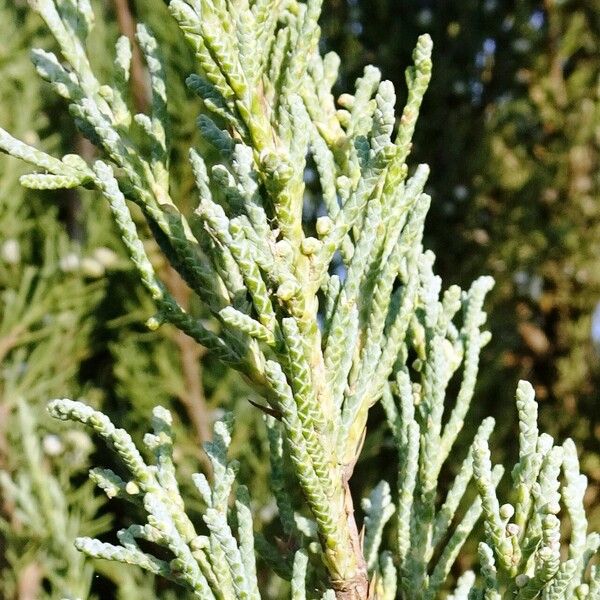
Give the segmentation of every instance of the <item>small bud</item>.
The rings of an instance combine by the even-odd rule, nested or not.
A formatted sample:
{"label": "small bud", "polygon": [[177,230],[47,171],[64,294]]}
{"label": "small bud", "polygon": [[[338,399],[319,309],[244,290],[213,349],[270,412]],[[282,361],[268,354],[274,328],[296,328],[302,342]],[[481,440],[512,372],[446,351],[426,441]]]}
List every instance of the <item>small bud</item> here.
{"label": "small bud", "polygon": [[554,438],[546,433],[541,433],[538,438],[537,450],[544,455],[548,453],[552,448],[554,444]]}
{"label": "small bud", "polygon": [[192,539],[190,543],[191,549],[194,551],[198,551],[208,547],[209,545],[209,541],[206,536],[199,535]]}
{"label": "small bud", "polygon": [[45,454],[52,457],[60,455],[63,451],[64,447],[62,441],[57,435],[53,434],[49,434],[43,437],[42,443],[42,447]]}
{"label": "small bud", "polygon": [[[261,507],[258,513],[259,518],[262,523],[269,523],[275,519],[278,513],[277,505],[275,501],[273,500]],[[305,532],[300,531],[304,534]]]}
{"label": "small bud", "polygon": [[412,384],[411,389],[414,404],[416,406],[420,405],[421,401],[422,391],[422,387],[420,383],[416,382]]}
{"label": "small bud", "polygon": [[318,235],[322,237],[328,234],[331,230],[333,226],[333,221],[327,216],[322,216],[317,219],[316,224],[316,230]]}
{"label": "small bud", "polygon": [[294,251],[289,241],[284,239],[279,241],[275,244],[275,252],[278,258],[284,259],[287,263],[292,261]]}
{"label": "small bud", "polygon": [[286,301],[290,300],[296,292],[296,286],[294,282],[290,281],[284,281],[277,289],[276,294],[281,300]]}
{"label": "small bud", "polygon": [[64,435],[64,441],[71,451],[75,451],[83,455],[85,455],[93,450],[93,445],[87,434],[79,430],[69,430]]}
{"label": "small bud", "polygon": [[152,412],[153,416],[169,426],[169,427],[173,425],[173,420],[171,412],[162,406],[158,405],[153,408]]}
{"label": "small bud", "polygon": [[320,544],[317,542],[311,542],[308,546],[308,551],[315,555],[319,555],[322,552]]}
{"label": "small bud", "polygon": [[285,184],[293,176],[293,168],[290,163],[288,158],[282,153],[276,153],[272,151],[263,151],[260,156],[260,161],[264,170],[272,176],[275,180],[281,184]]}
{"label": "small bud", "polygon": [[33,146],[37,145],[40,141],[38,134],[34,131],[32,130],[28,130],[23,134],[22,138],[25,143],[29,145]]}
{"label": "small bud", "polygon": [[512,536],[516,536],[519,535],[521,529],[518,524],[513,523],[509,523],[507,526],[507,530],[508,534]]}
{"label": "small bud", "polygon": [[125,491],[130,495],[136,495],[140,493],[140,490],[138,485],[133,481],[129,481],[126,485],[125,487]]}
{"label": "small bud", "polygon": [[72,252],[67,254],[59,259],[59,265],[60,269],[64,272],[72,272],[78,269],[80,265],[80,258],[76,253]]}
{"label": "small bud", "polygon": [[153,450],[157,448],[160,443],[160,439],[157,435],[150,433],[146,433],[143,438],[144,443],[148,449]]}
{"label": "small bud", "polygon": [[301,245],[301,250],[304,255],[309,256],[316,253],[320,248],[322,244],[318,239],[312,237],[308,237],[303,239]]}
{"label": "small bud", "polygon": [[13,265],[18,264],[21,260],[21,249],[18,240],[14,239],[7,239],[0,248],[0,255],[3,261],[7,264]]}
{"label": "small bud", "polygon": [[170,560],[169,566],[172,574],[176,576],[182,573],[185,569],[184,564],[182,560],[178,558],[177,558]]}
{"label": "small bud", "polygon": [[344,259],[348,263],[354,255],[354,246],[352,242],[347,235],[342,242],[341,249],[341,253]]}
{"label": "small bud", "polygon": [[146,322],[146,327],[151,331],[155,331],[163,324],[163,320],[161,316],[157,314],[149,318]]}
{"label": "small bud", "polygon": [[338,105],[343,108],[351,110],[355,102],[355,98],[352,94],[344,93],[339,96],[338,101]]}
{"label": "small bud", "polygon": [[529,582],[530,578],[528,575],[524,574],[520,574],[516,576],[515,580],[515,584],[520,588],[524,587],[528,582]]}
{"label": "small bud", "polygon": [[351,180],[347,177],[342,175],[342,176],[337,177],[336,181],[336,185],[339,193],[342,199],[342,203],[346,201],[350,195],[350,193],[352,186]]}
{"label": "small bud", "polygon": [[351,116],[350,112],[344,109],[340,109],[336,111],[336,115],[339,122],[341,126],[345,128],[349,125],[351,120]]}
{"label": "small bud", "polygon": [[106,85],[102,85],[98,88],[98,92],[101,97],[108,101],[109,101],[113,100],[114,94],[113,90],[110,86]]}
{"label": "small bud", "polygon": [[482,348],[488,344],[491,340],[492,339],[492,335],[490,331],[482,331],[480,335],[480,345]]}
{"label": "small bud", "polygon": [[515,510],[513,506],[512,505],[507,503],[507,504],[502,505],[499,510],[501,518],[505,520],[507,520],[511,518],[514,514]]}
{"label": "small bud", "polygon": [[114,251],[109,248],[105,247],[99,247],[94,250],[93,257],[105,268],[110,268],[115,266],[118,261],[117,255]]}
{"label": "small bud", "polygon": [[94,258],[90,257],[84,257],[81,261],[81,267],[84,274],[89,277],[94,278],[99,278],[103,276],[105,272],[105,268],[99,261]]}

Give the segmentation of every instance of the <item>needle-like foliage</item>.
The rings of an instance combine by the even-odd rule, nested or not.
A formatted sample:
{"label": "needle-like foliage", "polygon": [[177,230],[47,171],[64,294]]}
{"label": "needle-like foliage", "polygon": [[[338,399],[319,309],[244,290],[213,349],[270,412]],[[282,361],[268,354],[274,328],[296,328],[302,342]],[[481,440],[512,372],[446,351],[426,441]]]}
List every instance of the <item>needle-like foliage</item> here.
{"label": "needle-like foliage", "polygon": [[[206,445],[213,474],[193,476],[204,506],[201,526],[187,514],[175,475],[170,414],[157,406],[145,445],[155,458],[148,464],[126,431],[116,428],[102,413],[70,400],[52,401],[49,412],[60,419],[83,422],[108,442],[124,463],[126,478],[106,469],[93,469],[91,478],[109,495],[131,500],[146,512],[146,522],[118,532],[120,546],[81,537],[76,545],[88,555],[133,564],[179,583],[200,599],[259,599],[254,547],[290,582],[292,598],[434,598],[440,595],[462,545],[482,513],[489,540],[480,547],[485,588],[480,594],[470,574],[460,578],[453,598],[536,598],[598,597],[597,576],[581,584],[587,562],[597,548],[596,535],[588,537],[580,500],[585,484],[579,475],[574,448],[568,442],[561,453],[536,434],[535,403],[520,387],[518,405],[522,426],[522,458],[514,473],[519,497],[515,523],[507,525],[509,508],[498,506],[494,490],[503,471],[491,468],[486,443],[492,429],[491,419],[483,422],[444,499],[438,501],[440,471],[450,457],[473,396],[480,351],[489,339],[482,306],[492,279],[480,278],[466,292],[453,285],[441,294],[441,281],[433,272],[433,255],[422,248],[423,225],[431,199],[424,191],[429,171],[425,164],[409,171],[407,164],[419,109],[431,75],[431,39],[419,37],[407,76],[407,100],[397,124],[395,90],[375,67],[366,67],[352,94],[332,95],[340,58],[319,53],[320,0],[170,0],[170,11],[197,58],[197,70],[185,80],[203,104],[197,123],[205,147],[188,151],[196,182],[195,209],[187,212],[173,201],[168,90],[160,43],[146,26],[137,26],[137,41],[146,61],[152,96],[149,114],[132,112],[128,99],[132,49],[124,36],[116,43],[114,80],[100,82],[86,52],[86,39],[95,19],[87,1],[37,0],[32,4],[57,40],[62,57],[37,49],[32,56],[39,73],[63,96],[80,131],[96,146],[101,157],[90,164],[74,154],[56,158],[0,130],[0,148],[38,167],[20,181],[31,189],[94,187],[105,197],[140,278],[158,307],[148,326],[171,323],[243,375],[263,397],[269,435],[273,490],[288,541],[281,550],[254,533],[247,488],[234,485],[236,466],[227,460],[230,421],[216,423],[214,441]],[[370,408],[382,400],[400,459],[396,494],[382,481],[364,501],[364,529],[357,523],[349,483],[363,445]],[[185,309],[170,292],[151,263],[129,208],[136,204],[168,262],[215,319],[216,327]],[[308,157],[314,163],[323,197],[318,219],[309,219],[304,194]],[[559,531],[555,505],[562,497],[572,524],[569,561],[559,565]],[[396,542],[386,550],[384,530],[395,514]],[[562,463],[566,482],[560,495],[555,484]],[[550,495],[557,496],[550,510],[535,505]],[[474,499],[469,484],[474,479],[481,495]]]}

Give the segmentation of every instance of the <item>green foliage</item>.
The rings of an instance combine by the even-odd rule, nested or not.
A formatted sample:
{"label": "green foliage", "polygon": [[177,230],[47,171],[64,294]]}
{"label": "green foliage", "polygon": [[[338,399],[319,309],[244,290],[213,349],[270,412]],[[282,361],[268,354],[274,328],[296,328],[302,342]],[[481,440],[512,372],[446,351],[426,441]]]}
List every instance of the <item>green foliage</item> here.
{"label": "green foliage", "polygon": [[[56,203],[49,202],[48,193],[23,190],[18,180],[25,173],[18,161],[2,156],[0,162],[0,223],[1,235],[0,286],[2,301],[0,312],[0,350],[2,366],[0,381],[0,549],[0,596],[8,598],[35,598],[92,597],[112,589],[118,598],[147,598],[154,594],[153,579],[131,570],[123,574],[102,563],[93,564],[73,549],[72,541],[77,533],[95,535],[105,532],[111,521],[92,485],[81,486],[95,445],[83,432],[68,431],[46,416],[45,406],[47,397],[84,394],[110,412],[128,410],[128,425],[134,433],[142,429],[136,411],[145,416],[153,398],[146,392],[135,395],[130,391],[151,388],[132,367],[142,365],[151,373],[159,363],[170,377],[150,382],[162,402],[183,411],[178,419],[180,462],[184,475],[192,472],[201,451],[197,442],[208,437],[212,408],[203,406],[202,362],[194,362],[200,353],[169,331],[155,339],[151,349],[137,342],[145,319],[138,316],[148,302],[123,254],[107,209],[89,194],[53,192]],[[50,89],[38,79],[28,54],[33,43],[52,43],[40,18],[19,3],[3,2],[1,8],[0,35],[3,40],[0,59],[0,119],[14,132],[54,153],[74,145],[81,151],[90,152],[67,125],[68,121]],[[92,54],[114,30],[102,22],[89,46]],[[229,378],[210,383],[207,400],[229,392]],[[99,321],[117,316],[122,320],[117,339],[114,331]],[[204,423],[207,431],[186,427],[186,414]],[[239,432],[233,450],[239,455],[245,432]],[[127,378],[127,389],[114,385],[114,379]],[[136,312],[129,310],[129,297],[136,298]],[[119,405],[125,393],[130,404]],[[93,61],[108,71],[104,60]],[[250,468],[260,477],[256,461]],[[127,346],[136,352],[117,352]],[[188,168],[188,182],[194,184]]]}
{"label": "green foliage", "polygon": [[[521,345],[517,349],[517,366],[558,410],[559,419],[542,412],[544,425],[552,428],[552,432],[567,431],[591,447],[593,441],[593,427],[599,364],[592,329],[592,318],[600,292],[600,282],[595,274],[599,217],[597,200],[600,192],[597,170],[599,155],[597,132],[600,104],[597,85],[600,67],[597,50],[600,35],[593,2],[549,3],[541,29],[527,37],[531,50],[522,57],[518,76],[522,92],[506,104],[498,103],[490,113],[489,161],[479,195],[479,203],[495,213],[488,230],[494,243],[495,261],[489,252],[488,264],[496,272],[512,273],[498,292],[499,318],[509,310],[516,314]],[[518,247],[513,240],[520,238],[527,241]],[[522,208],[515,206],[517,194]],[[507,178],[511,171],[515,180]]]}
{"label": "green foliage", "polygon": [[[0,495],[2,502],[0,521],[0,545],[3,549],[0,582],[0,593],[3,597],[83,597],[88,595],[93,573],[90,562],[73,550],[72,537],[81,530],[96,535],[108,529],[110,518],[97,516],[101,499],[94,499],[89,484],[77,489],[70,486],[71,478],[85,475],[92,443],[83,432],[59,432],[55,423],[45,417],[44,398],[57,394],[78,393],[72,381],[87,352],[91,327],[90,313],[98,303],[102,290],[100,284],[81,270],[70,268],[68,257],[76,256],[53,207],[46,207],[39,194],[25,195],[17,180],[22,171],[13,160],[3,156],[0,165],[0,229],[2,233],[0,264],[0,357],[2,364],[0,379]],[[40,32],[32,15],[3,2],[0,8],[1,22],[14,24],[4,37],[1,62],[3,79],[0,95],[0,112],[16,132],[37,143],[48,123],[42,111],[44,96],[41,86],[37,85],[27,57],[22,52]],[[60,140],[54,135],[43,139],[44,148],[55,150]]]}
{"label": "green foliage", "polygon": [[[273,491],[286,541],[276,548],[268,531],[255,536],[249,493],[242,484],[233,489],[238,464],[226,456],[232,438],[229,418],[216,423],[213,441],[205,444],[210,469],[190,476],[202,499],[198,511],[187,509],[177,481],[171,413],[160,406],[153,409],[152,431],[142,439],[154,462],[146,462],[129,432],[116,428],[104,413],[72,400],[54,400],[48,409],[57,419],[85,423],[111,447],[121,461],[121,474],[107,468],[92,468],[90,478],[109,497],[129,500],[145,514],[144,521],[118,531],[119,546],[90,537],[78,538],[76,546],[89,556],[134,565],[182,586],[195,598],[260,598],[255,550],[289,585],[292,598],[436,598],[447,588],[446,580],[467,537],[482,514],[487,541],[480,544],[482,587],[469,572],[458,579],[453,598],[542,598],[600,598],[600,581],[596,568],[583,584],[589,561],[598,549],[598,534],[588,534],[582,500],[587,480],[580,475],[573,443],[554,448],[552,438],[537,434],[537,407],[527,383],[518,387],[517,402],[521,427],[520,460],[513,472],[516,504],[500,506],[494,490],[503,470],[491,467],[487,442],[494,422],[484,420],[443,501],[438,501],[441,468],[450,459],[456,463],[455,444],[472,400],[481,350],[489,342],[482,305],[493,280],[480,277],[466,292],[453,285],[441,294],[441,279],[433,273],[434,254],[422,248],[423,226],[431,198],[423,192],[430,169],[420,164],[409,177],[407,162],[417,118],[431,75],[431,38],[419,36],[406,77],[408,97],[396,129],[394,86],[373,67],[366,67],[352,94],[333,97],[340,58],[319,52],[321,2],[220,2],[171,0],[169,9],[195,55],[195,72],[185,81],[202,103],[197,125],[205,146],[188,151],[198,200],[175,203],[172,166],[174,138],[167,106],[169,88],[160,43],[145,25],[137,26],[136,39],[148,69],[151,99],[147,112],[134,112],[129,101],[132,43],[122,35],[116,42],[114,67],[106,85],[91,63],[85,46],[95,18],[86,2],[37,0],[34,7],[54,36],[63,58],[39,49],[33,55],[38,72],[67,101],[76,125],[103,157],[90,163],[71,153],[59,159],[0,130],[0,149],[35,166],[38,171],[20,177],[21,185],[37,191],[91,186],[103,194],[138,276],[158,309],[148,328],[170,324],[206,348],[211,356],[242,373],[262,400],[255,404],[266,413]],[[369,412],[381,399],[400,460],[394,507],[389,484],[381,481],[363,502],[365,518],[360,534],[349,483],[364,444]],[[307,156],[316,164],[325,215],[313,219],[304,204]],[[146,226],[169,265],[187,286],[183,297],[166,284],[168,272],[149,257]],[[560,501],[566,508],[571,526],[568,561],[560,563]],[[396,541],[389,546],[384,530],[394,514]],[[32,474],[40,453],[31,446]],[[24,410],[20,419],[33,439]]]}
{"label": "green foliage", "polygon": [[[590,583],[584,583],[584,576],[588,569],[590,560],[600,547],[600,536],[596,532],[588,534],[588,525],[583,504],[587,483],[586,477],[580,474],[576,450],[572,441],[568,440],[561,446],[555,446],[552,438],[546,434],[539,434],[536,421],[537,409],[531,384],[520,382],[517,392],[517,406],[519,413],[519,461],[511,472],[515,493],[515,504],[504,504],[500,506],[495,492],[489,450],[484,439],[474,445],[474,472],[481,497],[486,526],[486,541],[479,544],[479,554],[485,583],[482,597],[494,599],[509,597],[528,599],[537,598],[592,598],[599,593],[598,568],[592,566]],[[561,562],[561,519],[557,516],[565,509],[571,525],[567,559]]]}
{"label": "green foliage", "polygon": [[414,156],[435,164],[427,189],[435,200],[428,218],[427,243],[438,254],[437,268],[444,281],[464,284],[483,271],[492,274],[497,283],[489,298],[491,341],[484,356],[491,364],[479,381],[483,400],[477,416],[491,413],[497,417],[507,447],[514,431],[510,409],[514,386],[520,377],[531,381],[541,402],[540,417],[543,428],[557,436],[572,436],[585,451],[582,464],[593,485],[587,503],[596,516],[599,477],[598,354],[592,334],[592,319],[600,294],[596,273],[598,229],[598,89],[600,32],[596,3],[585,0],[507,3],[498,1],[429,3],[413,0],[400,2],[359,0],[354,3],[332,3],[326,11],[323,26],[327,45],[345,56],[343,73],[350,79],[375,57],[383,72],[399,88],[404,79],[401,66],[411,53],[413,36],[427,30],[436,43],[433,56],[435,71],[423,108],[424,115],[414,137]]}

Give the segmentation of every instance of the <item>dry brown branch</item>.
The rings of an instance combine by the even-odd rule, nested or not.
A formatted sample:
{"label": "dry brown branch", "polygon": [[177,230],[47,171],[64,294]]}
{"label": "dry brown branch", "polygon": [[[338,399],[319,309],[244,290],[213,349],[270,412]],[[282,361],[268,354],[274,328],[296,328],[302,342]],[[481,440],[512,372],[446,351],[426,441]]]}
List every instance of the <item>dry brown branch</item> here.
{"label": "dry brown branch", "polygon": [[117,21],[120,32],[130,40],[132,47],[132,56],[130,81],[133,101],[136,111],[141,112],[145,112],[149,104],[147,82],[141,53],[136,41],[135,36],[136,23],[131,10],[128,0],[113,0]]}

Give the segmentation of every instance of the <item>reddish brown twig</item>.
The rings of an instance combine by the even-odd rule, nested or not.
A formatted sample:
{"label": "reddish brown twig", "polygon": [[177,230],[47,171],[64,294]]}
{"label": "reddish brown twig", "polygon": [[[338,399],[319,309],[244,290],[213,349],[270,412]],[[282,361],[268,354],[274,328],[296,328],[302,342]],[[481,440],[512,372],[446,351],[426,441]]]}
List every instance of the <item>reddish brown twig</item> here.
{"label": "reddish brown twig", "polygon": [[141,53],[136,41],[135,36],[136,23],[130,8],[128,0],[113,0],[117,21],[120,32],[130,40],[132,47],[132,56],[130,76],[130,82],[133,102],[136,111],[141,112],[146,112],[149,104],[147,84],[143,62]]}

